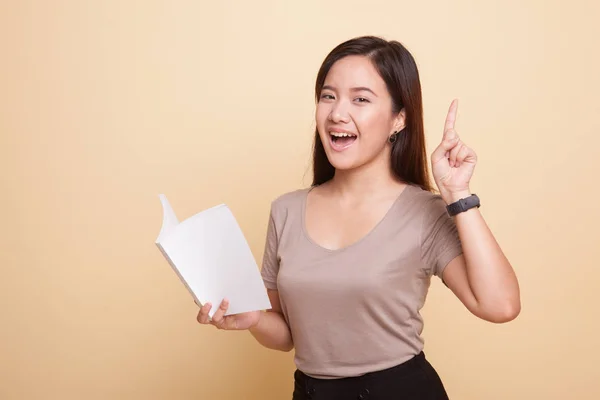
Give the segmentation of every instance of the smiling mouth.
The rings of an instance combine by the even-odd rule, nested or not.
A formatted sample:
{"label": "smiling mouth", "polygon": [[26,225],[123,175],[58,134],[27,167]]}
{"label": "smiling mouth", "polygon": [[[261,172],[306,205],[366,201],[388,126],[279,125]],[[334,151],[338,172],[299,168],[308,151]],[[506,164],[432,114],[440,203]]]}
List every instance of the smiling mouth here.
{"label": "smiling mouth", "polygon": [[332,147],[337,150],[342,150],[348,147],[354,143],[357,138],[357,135],[350,133],[333,132],[329,132],[331,141]]}

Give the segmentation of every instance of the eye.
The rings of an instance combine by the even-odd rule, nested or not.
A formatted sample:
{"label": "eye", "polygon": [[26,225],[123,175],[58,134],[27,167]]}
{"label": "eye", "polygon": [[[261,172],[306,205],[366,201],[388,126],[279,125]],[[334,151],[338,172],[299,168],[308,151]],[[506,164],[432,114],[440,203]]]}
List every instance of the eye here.
{"label": "eye", "polygon": [[359,103],[368,103],[369,101],[369,100],[365,98],[360,97],[356,99]]}
{"label": "eye", "polygon": [[321,99],[326,99],[330,100],[334,99],[334,96],[330,94],[322,94],[321,97]]}

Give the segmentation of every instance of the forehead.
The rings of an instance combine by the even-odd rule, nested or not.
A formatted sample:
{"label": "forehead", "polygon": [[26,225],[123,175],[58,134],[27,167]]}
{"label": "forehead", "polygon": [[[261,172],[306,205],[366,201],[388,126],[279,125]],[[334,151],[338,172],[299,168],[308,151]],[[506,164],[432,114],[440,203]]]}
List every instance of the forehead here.
{"label": "forehead", "polygon": [[365,56],[347,56],[334,63],[326,77],[324,84],[333,86],[341,90],[356,87],[369,87],[377,93],[383,94],[386,90],[385,83],[377,71],[371,60]]}

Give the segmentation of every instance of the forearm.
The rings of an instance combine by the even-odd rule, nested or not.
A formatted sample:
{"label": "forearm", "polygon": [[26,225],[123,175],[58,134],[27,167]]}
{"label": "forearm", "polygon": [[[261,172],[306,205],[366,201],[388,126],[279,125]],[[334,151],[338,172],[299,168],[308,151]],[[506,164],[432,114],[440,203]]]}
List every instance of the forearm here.
{"label": "forearm", "polygon": [[254,327],[250,328],[250,332],[260,344],[270,349],[282,351],[291,351],[293,348],[293,342],[290,330],[282,314],[274,311],[267,311],[262,313],[258,322]]}
{"label": "forearm", "polygon": [[[510,263],[503,252],[486,223],[478,208],[473,208],[454,217],[462,244],[466,266],[467,278],[472,292],[477,302],[477,307],[487,314],[505,316],[510,319],[520,312],[520,298],[518,281],[515,273]],[[468,194],[463,194],[460,198],[464,197]],[[451,200],[456,201],[456,197]]]}

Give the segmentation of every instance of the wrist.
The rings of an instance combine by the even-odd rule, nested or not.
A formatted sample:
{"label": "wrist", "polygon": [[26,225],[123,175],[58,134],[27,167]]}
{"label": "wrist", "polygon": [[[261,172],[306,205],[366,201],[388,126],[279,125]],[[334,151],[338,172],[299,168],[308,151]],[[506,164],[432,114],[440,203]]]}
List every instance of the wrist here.
{"label": "wrist", "polygon": [[472,193],[470,190],[466,189],[467,190],[463,190],[454,192],[442,193],[442,197],[446,204],[451,204],[458,201],[462,199],[464,199],[472,195]]}
{"label": "wrist", "polygon": [[456,193],[450,198],[450,202],[446,206],[447,212],[452,217],[469,211],[480,207],[480,200],[478,196],[474,194],[470,194],[462,192],[460,193]]}

